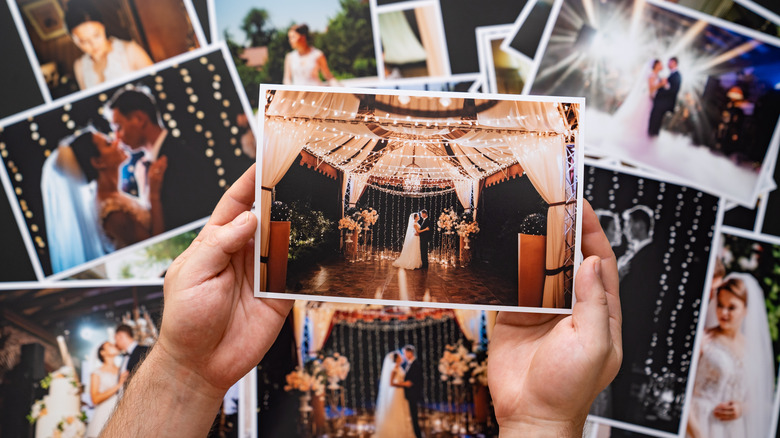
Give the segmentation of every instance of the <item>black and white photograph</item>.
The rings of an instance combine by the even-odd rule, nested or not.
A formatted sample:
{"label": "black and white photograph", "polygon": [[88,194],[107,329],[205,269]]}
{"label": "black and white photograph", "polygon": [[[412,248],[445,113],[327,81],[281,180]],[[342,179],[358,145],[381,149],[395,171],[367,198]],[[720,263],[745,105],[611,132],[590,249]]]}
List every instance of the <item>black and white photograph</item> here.
{"label": "black and white photograph", "polygon": [[583,181],[584,195],[596,212],[617,257],[623,317],[623,363],[618,375],[608,388],[597,397],[590,412],[595,421],[605,420],[624,429],[665,437],[675,436],[685,429],[682,418],[703,297],[707,284],[707,270],[719,213],[720,199],[695,189],[617,168],[601,167],[587,163]]}
{"label": "black and white photograph", "polygon": [[[257,369],[257,407],[258,437],[299,437],[352,436],[364,438],[499,436],[487,386],[488,347],[497,312],[477,310],[418,308],[296,301],[294,308],[275,343]],[[404,388],[404,382],[412,385]]]}
{"label": "black and white photograph", "polygon": [[49,97],[55,99],[105,83],[117,83],[133,73],[165,60],[188,52],[202,46],[203,34],[190,0],[17,0],[10,6],[18,8],[21,23],[17,22],[20,34],[28,40],[33,52],[28,55],[45,80]]}
{"label": "black and white photograph", "polygon": [[256,202],[261,225],[256,244],[256,295],[328,301],[458,307],[478,305],[525,311],[570,312],[572,301],[572,277],[578,263],[578,176],[581,168],[580,115],[583,103],[581,99],[352,89],[327,91],[297,87],[263,86]]}
{"label": "black and white photograph", "polygon": [[736,229],[724,229],[719,233],[717,257],[711,275],[711,284],[703,333],[701,338],[693,390],[690,403],[686,433],[691,438],[718,436],[769,436],[776,410],[775,402],[776,380],[780,347],[777,321],[780,314],[780,277],[777,272],[780,265],[780,240]]}
{"label": "black and white photograph", "polygon": [[589,148],[611,154],[633,164],[684,180],[689,185],[752,207],[763,188],[763,176],[772,170],[777,154],[777,145],[771,141],[780,115],[779,93],[776,87],[780,62],[780,40],[689,9],[652,1],[616,0],[597,2],[578,0],[563,3],[550,38],[543,42],[545,48],[530,94],[586,96],[589,104],[585,118],[593,128],[589,137]]}
{"label": "black and white photograph", "polygon": [[225,190],[254,161],[255,141],[249,122],[251,111],[237,89],[223,49],[215,48],[194,52],[153,74],[140,77],[122,86],[104,89],[91,95],[20,115],[0,129],[0,153],[3,159],[6,191],[17,201],[12,206],[39,279],[56,275],[61,278],[82,270],[79,266],[164,233],[176,233],[176,229],[208,216]]}

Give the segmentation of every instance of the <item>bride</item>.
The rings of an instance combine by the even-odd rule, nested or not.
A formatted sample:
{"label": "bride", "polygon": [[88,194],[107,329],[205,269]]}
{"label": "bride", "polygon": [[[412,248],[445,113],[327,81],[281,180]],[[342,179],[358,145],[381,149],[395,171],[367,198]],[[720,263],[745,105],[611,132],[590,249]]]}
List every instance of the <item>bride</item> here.
{"label": "bride", "polygon": [[377,438],[384,438],[411,437],[416,436],[412,425],[409,404],[405,396],[403,387],[399,385],[405,380],[405,373],[401,365],[403,360],[399,352],[395,351],[386,355],[384,360],[380,378],[375,417],[376,432],[372,437]]}
{"label": "bride", "polygon": [[649,121],[655,95],[658,90],[666,85],[666,79],[659,77],[663,67],[662,61],[654,59],[651,64],[651,70],[645,79],[637,82],[613,116],[613,121],[616,126],[620,126],[621,136],[626,136],[629,138],[635,138],[638,136],[647,136]]}
{"label": "bride", "polygon": [[409,218],[409,221],[401,253],[398,259],[393,263],[393,267],[397,267],[411,270],[420,268],[422,265],[420,243],[420,238],[417,234],[420,228],[418,223],[419,217],[418,213],[412,213]]}
{"label": "bride", "polygon": [[710,315],[705,322],[707,331],[703,339],[692,396],[690,417],[687,427],[687,437],[728,438],[768,436],[771,420],[772,395],[774,384],[774,365],[768,322],[762,289],[755,278],[748,274],[732,273],[724,279],[710,305],[716,305],[716,321],[712,321]]}

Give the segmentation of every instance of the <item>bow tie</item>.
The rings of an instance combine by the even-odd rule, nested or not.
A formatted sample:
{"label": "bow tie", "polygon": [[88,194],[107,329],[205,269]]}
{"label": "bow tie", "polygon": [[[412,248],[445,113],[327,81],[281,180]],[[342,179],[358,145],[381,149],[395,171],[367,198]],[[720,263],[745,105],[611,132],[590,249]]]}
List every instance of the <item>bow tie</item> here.
{"label": "bow tie", "polygon": [[124,352],[123,352],[120,354],[124,357],[129,357],[130,355],[130,353]]}

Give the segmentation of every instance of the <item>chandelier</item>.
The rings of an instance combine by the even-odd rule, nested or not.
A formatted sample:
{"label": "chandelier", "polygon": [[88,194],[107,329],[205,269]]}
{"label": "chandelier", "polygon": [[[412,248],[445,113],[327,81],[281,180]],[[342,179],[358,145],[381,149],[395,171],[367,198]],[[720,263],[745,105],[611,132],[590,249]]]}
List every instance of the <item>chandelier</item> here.
{"label": "chandelier", "polygon": [[403,176],[403,187],[406,192],[415,193],[419,193],[422,189],[422,169],[415,162],[415,146],[413,146],[412,162],[404,168]]}

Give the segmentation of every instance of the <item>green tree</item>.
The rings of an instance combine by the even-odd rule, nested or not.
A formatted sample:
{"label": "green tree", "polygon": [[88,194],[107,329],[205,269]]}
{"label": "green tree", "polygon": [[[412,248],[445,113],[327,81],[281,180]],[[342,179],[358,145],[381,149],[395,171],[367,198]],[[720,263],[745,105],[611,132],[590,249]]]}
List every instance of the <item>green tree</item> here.
{"label": "green tree", "polygon": [[269,13],[264,9],[252,8],[244,18],[240,29],[244,32],[250,47],[259,47],[266,46],[270,40],[274,32],[274,29],[268,27]]}
{"label": "green tree", "polygon": [[376,57],[374,47],[369,4],[360,0],[340,0],[341,10],[337,15],[329,20],[327,32],[314,35],[312,43],[324,52],[327,58],[329,66],[335,76],[342,79],[346,78],[376,75]]}

